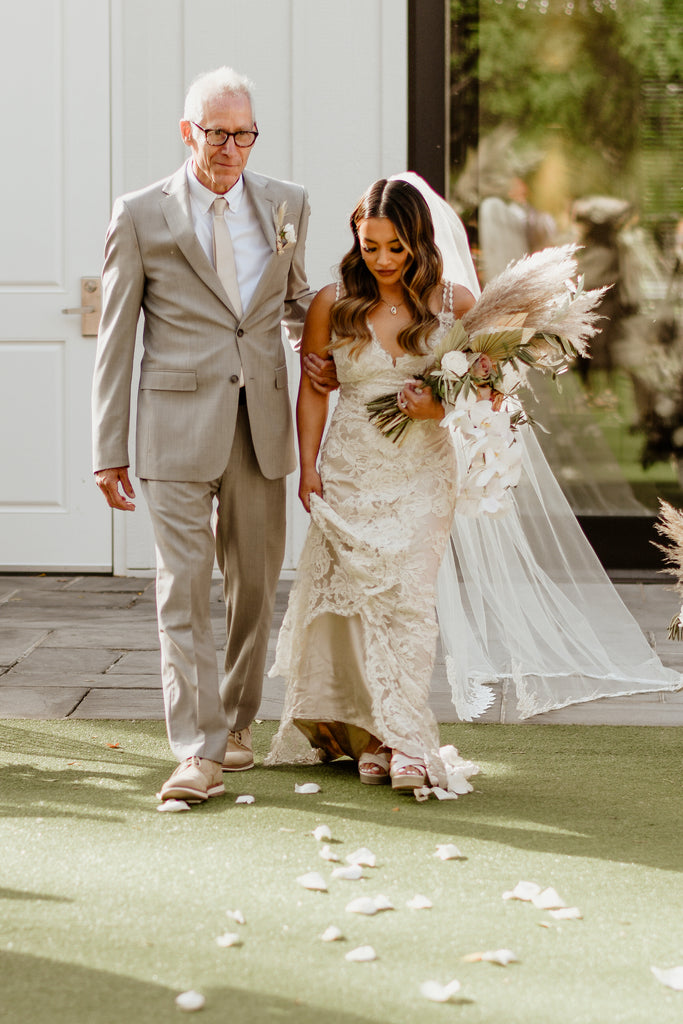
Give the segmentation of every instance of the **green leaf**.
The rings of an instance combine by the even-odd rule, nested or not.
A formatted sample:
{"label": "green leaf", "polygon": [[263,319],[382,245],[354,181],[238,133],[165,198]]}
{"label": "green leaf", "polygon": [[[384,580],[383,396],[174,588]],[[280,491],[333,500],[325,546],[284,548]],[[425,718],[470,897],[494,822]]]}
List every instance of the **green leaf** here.
{"label": "green leaf", "polygon": [[456,321],[452,328],[446,333],[434,350],[434,356],[436,361],[440,363],[441,359],[447,352],[455,350],[465,350],[468,346],[468,337],[466,332],[460,321]]}

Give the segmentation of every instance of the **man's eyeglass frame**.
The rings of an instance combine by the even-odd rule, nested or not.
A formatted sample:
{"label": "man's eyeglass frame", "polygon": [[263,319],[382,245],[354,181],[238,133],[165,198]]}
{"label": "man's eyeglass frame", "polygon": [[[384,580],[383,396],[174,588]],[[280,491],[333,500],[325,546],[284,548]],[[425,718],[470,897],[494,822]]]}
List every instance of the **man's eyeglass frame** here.
{"label": "man's eyeglass frame", "polygon": [[[248,130],[242,130],[235,132],[229,132],[221,129],[205,128],[195,122],[189,122],[204,133],[206,144],[214,148],[218,148],[226,145],[231,137],[235,140],[235,145],[239,148],[250,148],[254,145],[259,134],[258,129]],[[222,135],[226,137],[220,142],[209,142],[208,135],[211,132]],[[246,144],[238,142],[237,136],[247,135],[251,137],[251,141]]]}

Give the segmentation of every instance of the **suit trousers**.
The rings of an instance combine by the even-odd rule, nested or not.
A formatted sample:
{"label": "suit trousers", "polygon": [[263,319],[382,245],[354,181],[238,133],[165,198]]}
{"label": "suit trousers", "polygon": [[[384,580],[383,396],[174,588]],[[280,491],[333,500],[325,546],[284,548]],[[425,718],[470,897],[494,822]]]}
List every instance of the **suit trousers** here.
{"label": "suit trousers", "polygon": [[[157,609],[161,654],[162,680],[167,728],[171,748],[178,760],[194,755],[222,762],[229,732],[242,730],[251,724],[260,704],[275,593],[284,554],[286,530],[286,478],[267,479],[262,475],[253,448],[246,405],[240,405],[231,453],[227,467],[220,478],[205,482],[141,480],[142,490],[150,511],[155,537],[157,569]],[[219,681],[210,610],[210,595],[215,557],[222,572],[227,634],[223,678]],[[212,526],[214,500],[217,508],[215,535]]]}

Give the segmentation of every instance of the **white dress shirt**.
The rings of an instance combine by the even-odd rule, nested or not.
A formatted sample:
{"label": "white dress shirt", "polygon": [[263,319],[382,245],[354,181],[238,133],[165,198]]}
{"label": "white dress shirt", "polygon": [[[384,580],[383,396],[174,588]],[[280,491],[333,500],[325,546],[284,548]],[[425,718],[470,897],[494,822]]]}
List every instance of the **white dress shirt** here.
{"label": "white dress shirt", "polygon": [[[242,308],[246,311],[255,291],[267,260],[272,253],[245,189],[241,176],[236,183],[224,196],[228,203],[225,219],[230,234],[234,252],[238,286]],[[213,217],[212,204],[217,195],[200,183],[194,171],[192,160],[187,162],[187,175],[194,227],[199,241],[212,265],[214,264],[213,245]]]}

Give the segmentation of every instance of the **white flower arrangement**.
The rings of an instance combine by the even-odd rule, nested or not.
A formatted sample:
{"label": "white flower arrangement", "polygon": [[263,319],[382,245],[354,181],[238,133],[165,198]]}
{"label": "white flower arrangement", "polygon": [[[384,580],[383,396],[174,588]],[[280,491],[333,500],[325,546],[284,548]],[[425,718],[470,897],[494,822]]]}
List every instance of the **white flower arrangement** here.
{"label": "white flower arrangement", "polygon": [[283,253],[288,246],[294,244],[297,239],[296,230],[291,222],[285,223],[287,205],[286,201],[281,203],[275,215],[276,239],[276,246],[278,255]]}
{"label": "white flower arrangement", "polygon": [[[434,350],[434,364],[420,378],[447,410],[441,424],[452,430],[466,463],[456,510],[464,515],[500,515],[510,503],[509,489],[520,481],[522,453],[513,433],[519,425],[530,421],[521,403],[513,394],[524,381],[530,367],[555,377],[565,371],[577,354],[588,355],[588,339],[597,332],[597,306],[606,288],[584,291],[582,278],[572,279],[576,274],[575,245],[545,249],[512,263],[486,287],[475,305],[450,329]],[[396,393],[384,395],[366,404],[371,419],[385,436],[399,443],[413,421],[398,406]]]}

